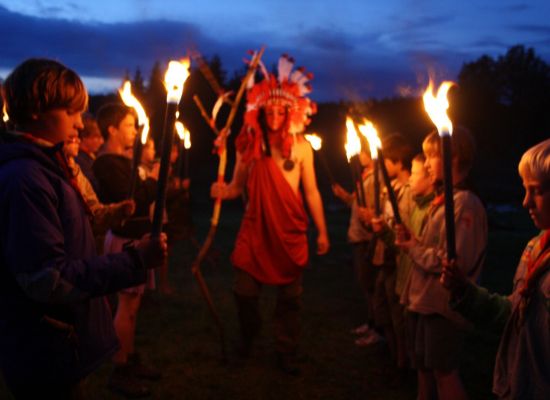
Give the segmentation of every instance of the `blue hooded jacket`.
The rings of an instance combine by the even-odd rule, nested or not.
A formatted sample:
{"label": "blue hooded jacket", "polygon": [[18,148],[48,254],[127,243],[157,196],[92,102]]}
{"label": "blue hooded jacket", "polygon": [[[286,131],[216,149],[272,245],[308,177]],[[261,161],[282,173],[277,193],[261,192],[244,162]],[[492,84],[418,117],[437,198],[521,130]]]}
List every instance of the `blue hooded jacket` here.
{"label": "blue hooded jacket", "polygon": [[17,140],[0,146],[0,367],[9,386],[37,383],[52,385],[65,385],[85,377],[113,354],[119,346],[114,330],[111,311],[104,295],[143,283],[146,277],[146,271],[136,250],[104,256],[97,256],[89,217],[80,196],[70,183],[55,156],[62,147],[42,148],[35,144]]}

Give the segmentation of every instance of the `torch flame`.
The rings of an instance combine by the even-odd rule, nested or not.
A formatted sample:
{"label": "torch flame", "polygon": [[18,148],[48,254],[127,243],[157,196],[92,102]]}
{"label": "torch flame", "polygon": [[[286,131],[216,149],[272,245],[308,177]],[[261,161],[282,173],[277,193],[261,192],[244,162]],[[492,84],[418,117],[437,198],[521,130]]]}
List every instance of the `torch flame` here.
{"label": "torch flame", "polygon": [[309,142],[313,150],[317,151],[321,149],[322,145],[322,140],[317,134],[313,133],[314,134],[306,134],[304,135],[305,139]]}
{"label": "torch flame", "polygon": [[449,81],[443,82],[440,86],[435,97],[433,94],[433,84],[431,80],[423,96],[424,107],[429,116],[436,127],[440,136],[452,134],[453,126],[446,112],[449,107],[449,103],[447,97],[447,92],[454,83]]}
{"label": "torch flame", "polygon": [[189,76],[189,70],[190,62],[189,58],[185,58],[179,61],[170,61],[166,72],[164,81],[167,92],[167,103],[177,104],[180,100],[183,92],[183,86],[186,80]]}
{"label": "torch flame", "polygon": [[190,149],[191,147],[190,132],[185,127],[181,121],[176,121],[175,124],[176,130],[179,138],[183,141],[184,147],[186,149]]}
{"label": "torch flame", "polygon": [[359,137],[353,121],[350,117],[346,117],[346,125],[347,133],[345,146],[346,154],[348,161],[349,162],[354,155],[358,155],[361,150],[361,145]]}
{"label": "torch flame", "polygon": [[150,127],[149,126],[149,120],[146,114],[144,109],[141,104],[136,97],[132,94],[130,81],[125,81],[122,88],[118,90],[121,98],[125,105],[135,110],[138,116],[138,125],[143,127],[141,135],[141,143],[145,145],[148,135]]}
{"label": "torch flame", "polygon": [[377,131],[372,122],[364,118],[364,123],[361,125],[359,125],[359,130],[361,133],[368,141],[371,155],[371,158],[374,160],[378,159],[378,149],[381,149],[381,142],[378,136]]}
{"label": "torch flame", "polygon": [[7,112],[7,108],[5,102],[3,105],[3,122],[6,123],[9,121],[9,116]]}

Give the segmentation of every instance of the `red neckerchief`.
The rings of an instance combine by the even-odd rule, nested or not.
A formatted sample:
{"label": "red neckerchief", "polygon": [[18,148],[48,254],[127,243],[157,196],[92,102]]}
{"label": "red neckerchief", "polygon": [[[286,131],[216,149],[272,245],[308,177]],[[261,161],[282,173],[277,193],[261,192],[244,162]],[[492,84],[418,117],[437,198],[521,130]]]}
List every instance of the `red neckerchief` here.
{"label": "red neckerchief", "polygon": [[519,331],[525,320],[530,300],[536,288],[536,286],[540,278],[547,272],[550,267],[550,263],[548,261],[550,257],[550,230],[547,230],[542,236],[539,242],[534,247],[528,257],[527,264],[527,269],[523,286],[519,291],[520,296],[518,308],[517,307],[518,317],[516,327]]}
{"label": "red neckerchief", "polygon": [[442,205],[444,204],[445,198],[444,193],[443,193],[436,195],[430,204],[429,209],[427,214],[431,214]]}
{"label": "red neckerchief", "polygon": [[[541,270],[550,256],[550,230],[547,230],[542,236],[536,248],[529,254],[529,258],[527,264],[527,269],[524,284],[519,293],[524,297],[528,296],[533,292],[535,284],[538,279]],[[535,253],[535,256],[533,260],[533,253]]]}

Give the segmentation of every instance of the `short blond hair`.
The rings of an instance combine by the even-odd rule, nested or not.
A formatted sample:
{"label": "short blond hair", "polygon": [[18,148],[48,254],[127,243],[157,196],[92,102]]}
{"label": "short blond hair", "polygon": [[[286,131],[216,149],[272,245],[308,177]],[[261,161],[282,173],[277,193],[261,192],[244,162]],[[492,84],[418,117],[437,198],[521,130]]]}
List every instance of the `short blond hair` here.
{"label": "short blond hair", "polygon": [[548,187],[550,184],[550,139],[547,139],[530,148],[524,153],[519,163],[518,168],[519,173],[523,178],[527,175],[535,179],[544,187]]}
{"label": "short blond hair", "polygon": [[[465,128],[458,126],[453,130],[451,144],[452,154],[453,158],[457,158],[459,171],[465,173],[469,172],[473,165],[476,147],[474,139],[470,132]],[[437,131],[433,131],[425,138],[422,144],[422,148],[425,154],[428,155],[441,154],[441,150],[440,137]]]}

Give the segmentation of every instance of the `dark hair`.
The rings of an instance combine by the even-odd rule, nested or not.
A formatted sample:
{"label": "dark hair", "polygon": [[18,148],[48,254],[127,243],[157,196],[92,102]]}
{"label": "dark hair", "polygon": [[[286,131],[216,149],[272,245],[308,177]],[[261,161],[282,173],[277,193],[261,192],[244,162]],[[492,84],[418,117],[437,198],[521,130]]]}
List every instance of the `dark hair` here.
{"label": "dark hair", "polygon": [[64,109],[76,112],[82,112],[87,108],[88,96],[86,89],[78,74],[57,61],[46,59],[36,59],[32,58],[25,61],[16,67],[6,79],[2,87],[2,95],[11,124],[17,126],[31,120],[32,115],[56,109]]}
{"label": "dark hair", "polygon": [[89,113],[86,113],[82,115],[82,119],[84,128],[83,129],[79,131],[79,137],[82,138],[86,138],[90,136],[95,133],[100,133],[100,131],[97,122],[93,116],[93,115]]}
{"label": "dark hair", "polygon": [[400,162],[405,170],[410,171],[413,156],[414,156],[412,147],[410,146],[408,142],[402,134],[398,133],[394,133],[385,137],[382,142],[383,154],[385,158],[390,160],[395,163]]}
{"label": "dark hair", "polygon": [[97,117],[97,123],[102,134],[106,142],[109,137],[109,133],[108,128],[111,126],[118,128],[121,122],[126,116],[130,114],[137,118],[136,113],[133,108],[127,107],[126,105],[118,103],[109,103],[104,105],[98,110]]}
{"label": "dark hair", "polygon": [[262,138],[265,148],[265,155],[269,157],[271,156],[271,147],[269,142],[268,131],[267,119],[266,112],[264,107],[263,107],[259,109],[258,114],[258,124],[262,132]]}

